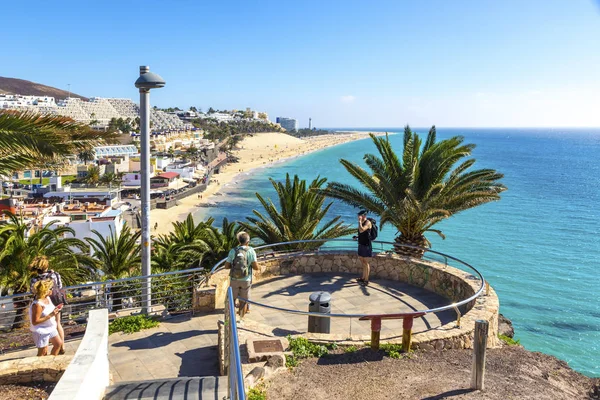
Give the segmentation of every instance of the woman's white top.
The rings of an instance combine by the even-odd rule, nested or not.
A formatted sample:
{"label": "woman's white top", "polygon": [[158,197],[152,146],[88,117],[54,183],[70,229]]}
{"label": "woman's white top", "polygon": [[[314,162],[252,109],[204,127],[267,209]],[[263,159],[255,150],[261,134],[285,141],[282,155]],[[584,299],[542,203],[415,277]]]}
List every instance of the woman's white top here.
{"label": "woman's white top", "polygon": [[44,317],[49,315],[54,311],[55,307],[49,297],[46,297],[47,304],[39,300],[34,300],[31,305],[29,309],[30,320],[31,322],[30,326],[30,330],[39,334],[48,334],[52,332],[57,329],[57,324],[56,319],[57,318],[53,317],[41,323],[34,325],[32,321],[33,309],[34,304],[39,304],[43,307],[41,317]]}

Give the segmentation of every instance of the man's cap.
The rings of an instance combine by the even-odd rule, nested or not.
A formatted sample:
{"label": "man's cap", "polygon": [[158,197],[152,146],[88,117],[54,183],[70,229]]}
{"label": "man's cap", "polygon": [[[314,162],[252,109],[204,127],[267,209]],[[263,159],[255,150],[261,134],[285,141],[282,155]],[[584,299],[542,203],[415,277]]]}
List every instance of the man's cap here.
{"label": "man's cap", "polygon": [[366,210],[362,210],[358,212],[359,217],[360,216],[365,215],[367,215],[367,211]]}

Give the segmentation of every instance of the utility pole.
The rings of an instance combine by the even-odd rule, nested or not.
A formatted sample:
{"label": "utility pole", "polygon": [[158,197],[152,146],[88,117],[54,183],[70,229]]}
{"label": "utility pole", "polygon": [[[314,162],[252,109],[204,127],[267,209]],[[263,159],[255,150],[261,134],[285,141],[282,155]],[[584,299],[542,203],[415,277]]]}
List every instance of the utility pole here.
{"label": "utility pole", "polygon": [[[165,82],[159,75],[150,72],[148,66],[140,66],[140,77],[136,80],[135,85],[139,90],[140,96],[140,120],[141,158],[140,162],[141,176],[141,248],[142,276],[147,276],[151,275],[151,248],[150,225],[150,148],[149,144],[150,140],[150,90],[154,88],[159,88],[164,87]],[[145,278],[142,284],[142,313],[149,313],[152,311],[151,304],[151,283],[150,278]]]}

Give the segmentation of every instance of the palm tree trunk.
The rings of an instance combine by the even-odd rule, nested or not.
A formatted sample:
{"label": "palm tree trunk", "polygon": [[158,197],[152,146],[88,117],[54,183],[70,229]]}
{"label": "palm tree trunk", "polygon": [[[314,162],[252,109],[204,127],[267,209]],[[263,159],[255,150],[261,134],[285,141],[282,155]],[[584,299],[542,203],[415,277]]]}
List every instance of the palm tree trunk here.
{"label": "palm tree trunk", "polygon": [[[402,235],[395,238],[396,245],[394,250],[397,254],[410,257],[421,259],[425,252],[428,247],[428,242],[424,235],[420,235],[413,237],[406,237]],[[412,247],[407,247],[410,246],[415,246],[418,248]]]}
{"label": "palm tree trunk", "polygon": [[19,300],[13,300],[13,307],[15,311],[15,317],[13,321],[12,330],[22,328],[27,324],[28,320],[27,313],[29,302],[28,300],[20,298]]}

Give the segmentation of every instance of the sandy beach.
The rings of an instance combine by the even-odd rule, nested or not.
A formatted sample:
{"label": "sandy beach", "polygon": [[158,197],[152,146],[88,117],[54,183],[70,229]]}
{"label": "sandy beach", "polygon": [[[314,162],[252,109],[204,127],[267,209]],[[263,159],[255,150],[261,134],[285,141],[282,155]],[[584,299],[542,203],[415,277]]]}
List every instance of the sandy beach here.
{"label": "sandy beach", "polygon": [[[369,132],[348,132],[300,139],[283,133],[260,133],[244,139],[232,153],[239,158],[239,162],[228,164],[221,169],[220,173],[212,176],[212,181],[200,199],[196,193],[180,200],[178,206],[167,210],[161,209],[155,209],[151,211],[151,224],[158,223],[158,229],[153,232],[154,235],[168,233],[172,228],[172,222],[184,220],[188,214],[196,211],[200,204],[215,201],[213,196],[240,174],[284,160],[304,155],[322,149],[353,141],[368,138]],[[381,132],[372,132],[376,134],[385,134]]]}

